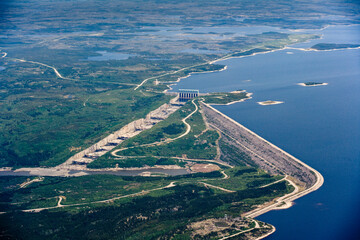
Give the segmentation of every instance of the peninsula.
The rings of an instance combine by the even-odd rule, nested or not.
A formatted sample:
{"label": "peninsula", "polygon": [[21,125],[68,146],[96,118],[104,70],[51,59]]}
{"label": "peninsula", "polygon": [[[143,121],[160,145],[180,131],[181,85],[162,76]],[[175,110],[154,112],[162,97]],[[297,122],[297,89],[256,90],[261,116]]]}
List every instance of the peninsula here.
{"label": "peninsula", "polygon": [[[182,235],[216,236],[224,239],[239,235],[243,235],[249,238],[271,234],[276,229],[272,226],[253,219],[271,210],[289,208],[294,200],[319,188],[323,182],[323,178],[319,172],[270,143],[235,121],[218,111],[209,104],[220,101],[224,104],[248,99],[249,94],[244,91],[235,91],[231,93],[217,93],[204,95],[187,102],[180,102],[177,96],[147,115],[145,119],[136,120],[90,147],[76,154],[64,163],[52,168],[24,168],[0,171],[0,175],[9,175],[44,176],[21,180],[20,188],[31,187],[41,192],[48,188],[63,189],[58,191],[48,191],[46,198],[56,200],[55,204],[48,200],[33,203],[26,200],[26,195],[20,194],[14,200],[24,202],[19,205],[6,204],[3,208],[3,217],[11,216],[8,211],[19,211],[16,217],[29,218],[28,212],[33,212],[45,219],[49,218],[58,211],[76,208],[82,208],[119,202],[120,206],[146,207],[141,201],[134,203],[135,199],[148,198],[146,205],[150,212],[137,212],[144,218],[149,219],[154,209],[164,205],[156,205],[155,201],[164,201],[171,206],[167,199],[179,198],[184,191],[195,191],[191,203],[179,202],[171,208],[189,209],[195,204],[200,204],[198,194],[202,191],[206,192],[206,202],[213,201],[218,203],[198,207],[202,214],[191,215],[191,223],[183,225],[186,229],[180,231]],[[89,182],[91,175],[101,173],[96,179],[109,187],[109,181],[114,181],[111,188],[105,189],[98,195],[90,196],[85,193],[89,190],[93,191],[97,184]],[[74,177],[69,180],[56,178],[57,183],[48,183],[56,180],[45,176]],[[175,213],[180,219],[184,219],[183,210]],[[115,183],[124,189],[116,188],[116,195],[112,192]],[[240,201],[245,203],[234,208],[233,204]],[[115,177],[119,174],[138,177]],[[81,189],[74,188],[78,183],[82,185]],[[39,196],[35,192],[30,195],[35,198]],[[172,194],[173,189],[181,195]],[[16,186],[11,192],[18,191]],[[211,210],[215,214],[207,214]],[[225,213],[226,217],[218,217]],[[16,179],[8,178],[10,182]],[[43,210],[54,211],[49,213]]]}

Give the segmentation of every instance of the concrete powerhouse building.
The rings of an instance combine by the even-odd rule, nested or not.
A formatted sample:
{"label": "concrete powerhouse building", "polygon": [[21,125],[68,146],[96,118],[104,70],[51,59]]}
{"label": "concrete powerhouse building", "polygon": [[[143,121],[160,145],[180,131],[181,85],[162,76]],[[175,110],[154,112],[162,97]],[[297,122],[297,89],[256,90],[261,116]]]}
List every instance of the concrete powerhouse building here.
{"label": "concrete powerhouse building", "polygon": [[186,101],[187,101],[199,96],[199,90],[189,89],[179,89],[179,101],[183,102]]}

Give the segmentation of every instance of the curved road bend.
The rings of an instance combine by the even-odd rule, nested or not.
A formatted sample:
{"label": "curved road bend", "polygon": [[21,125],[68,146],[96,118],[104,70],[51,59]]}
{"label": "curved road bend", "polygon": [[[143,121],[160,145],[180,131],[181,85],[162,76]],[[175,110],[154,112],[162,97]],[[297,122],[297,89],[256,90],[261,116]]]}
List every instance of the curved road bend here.
{"label": "curved road bend", "polygon": [[117,154],[117,153],[125,150],[135,148],[148,146],[152,146],[159,145],[172,142],[176,140],[184,137],[189,134],[189,133],[191,130],[191,125],[186,122],[187,119],[189,118],[198,111],[198,107],[197,104],[194,103],[194,100],[192,100],[193,105],[195,106],[195,110],[188,115],[184,118],[183,117],[182,122],[186,125],[186,129],[187,128],[185,132],[179,136],[175,138],[167,139],[163,141],[159,142],[155,142],[146,144],[142,144],[142,145],[123,148],[116,150],[112,151],[111,154],[112,155],[116,157],[124,157]]}

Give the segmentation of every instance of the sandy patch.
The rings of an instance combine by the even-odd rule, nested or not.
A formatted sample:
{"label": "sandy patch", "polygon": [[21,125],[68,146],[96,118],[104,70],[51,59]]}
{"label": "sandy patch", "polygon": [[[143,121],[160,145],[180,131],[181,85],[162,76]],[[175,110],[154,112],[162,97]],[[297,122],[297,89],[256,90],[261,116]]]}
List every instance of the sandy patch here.
{"label": "sandy patch", "polygon": [[203,172],[203,173],[216,171],[221,169],[220,168],[218,165],[212,164],[196,164],[190,167],[190,169],[194,172]]}

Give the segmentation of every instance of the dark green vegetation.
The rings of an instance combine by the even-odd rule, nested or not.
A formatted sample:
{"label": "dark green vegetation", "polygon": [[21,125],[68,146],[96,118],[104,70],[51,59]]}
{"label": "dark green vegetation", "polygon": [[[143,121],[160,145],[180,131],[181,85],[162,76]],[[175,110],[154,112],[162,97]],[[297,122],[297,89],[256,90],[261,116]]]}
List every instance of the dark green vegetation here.
{"label": "dark green vegetation", "polygon": [[360,44],[342,44],[324,43],[320,43],[311,47],[311,49],[322,50],[333,50],[338,49],[355,48],[359,48],[360,46]]}
{"label": "dark green vegetation", "polygon": [[171,124],[166,127],[162,128],[163,133],[170,135],[175,135],[180,133],[183,132],[184,129],[184,125],[183,124],[179,124],[173,123]]}
{"label": "dark green vegetation", "polygon": [[[74,97],[71,99],[46,93],[49,98],[35,97],[23,97],[15,100],[7,105],[1,115],[2,120],[0,124],[6,131],[1,132],[0,140],[2,145],[0,152],[0,162],[2,165],[19,166],[54,166],[59,164],[74,154],[82,148],[92,145],[95,142],[117,130],[123,125],[128,122],[145,116],[150,109],[154,109],[158,107],[165,101],[169,99],[168,96],[157,94],[149,94],[144,97],[141,93],[128,90],[112,90],[105,93],[91,94],[85,100],[85,96],[81,97]],[[10,96],[12,98],[18,97]]]}
{"label": "dark green vegetation", "polygon": [[304,84],[307,86],[311,86],[320,85],[324,83],[314,82],[305,82]]}
{"label": "dark green vegetation", "polygon": [[[19,186],[7,189],[0,194],[1,197],[2,207],[1,211],[7,211],[11,209],[26,209],[56,206],[57,200],[59,196],[64,196],[67,198],[61,203],[65,204],[86,203],[138,192],[143,190],[165,186],[168,184],[169,180],[164,180],[152,181],[151,177],[149,181],[138,183],[134,181],[127,181],[126,178],[117,177],[109,175],[95,175],[73,178],[68,178],[46,177],[44,181],[33,183],[25,188],[19,189]],[[15,177],[0,177],[2,184],[13,181]],[[12,206],[8,204],[12,202]]]}
{"label": "dark green vegetation", "polygon": [[[11,205],[2,203],[2,211],[14,211],[0,215],[0,233],[8,238],[33,239],[46,238],[69,239],[153,239],[158,237],[169,238],[173,236],[177,239],[190,239],[190,233],[186,226],[191,222],[213,217],[221,217],[225,214],[236,217],[240,214],[250,210],[253,205],[262,203],[293,189],[282,182],[263,188],[249,188],[240,190],[234,193],[226,193],[210,190],[197,182],[206,179],[223,177],[218,171],[213,173],[189,175],[185,178],[179,177],[164,178],[158,177],[151,178],[137,177],[120,177],[104,175],[77,177],[79,178],[45,178],[44,182],[34,183],[23,190],[16,187],[15,183],[21,183],[23,179],[11,177],[1,178],[0,182],[5,190],[0,196],[1,202],[16,203]],[[99,200],[103,200],[123,195],[139,192],[144,189],[148,190],[168,185],[172,181],[176,181],[177,187],[155,191],[148,195],[121,199],[110,204],[100,203],[90,203]],[[62,201],[63,205],[78,203],[88,203],[88,204],[60,209],[45,210],[39,213],[24,213],[16,210],[26,208],[50,206],[55,206],[59,195],[67,198]],[[247,170],[250,168],[239,168],[225,171],[232,174],[242,170],[242,174],[237,176],[238,182],[253,176],[256,183],[259,172]],[[271,178],[273,182],[277,178]]]}

